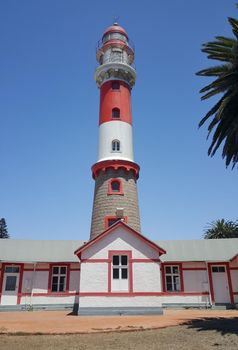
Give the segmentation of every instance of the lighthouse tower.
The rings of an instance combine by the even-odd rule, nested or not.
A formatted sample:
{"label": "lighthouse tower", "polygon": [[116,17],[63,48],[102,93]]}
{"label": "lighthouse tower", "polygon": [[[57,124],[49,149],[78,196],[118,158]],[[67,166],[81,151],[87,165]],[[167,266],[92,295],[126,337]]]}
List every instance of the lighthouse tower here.
{"label": "lighthouse tower", "polygon": [[115,22],[113,25],[106,29],[98,45],[96,57],[99,64],[95,74],[95,79],[100,92],[99,133],[98,160],[92,167],[92,175],[95,181],[95,187],[91,228],[90,239],[94,238],[118,220],[122,220],[138,232],[140,232],[140,223],[137,192],[137,180],[139,176],[139,167],[134,161],[133,150],[132,127],[131,98],[131,90],[135,82],[136,76],[136,72],[133,65],[134,59],[134,50],[129,41],[128,35],[124,29]]}

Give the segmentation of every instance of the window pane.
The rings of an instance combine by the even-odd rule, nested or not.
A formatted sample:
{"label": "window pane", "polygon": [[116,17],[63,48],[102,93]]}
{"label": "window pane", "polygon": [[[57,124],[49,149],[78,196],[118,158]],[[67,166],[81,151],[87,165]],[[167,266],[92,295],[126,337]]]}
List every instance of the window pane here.
{"label": "window pane", "polygon": [[118,181],[112,181],[111,184],[111,188],[113,192],[119,192],[120,190],[120,182]]}
{"label": "window pane", "polygon": [[173,291],[172,284],[168,283],[167,285],[166,283],[166,287],[167,291]]}
{"label": "window pane", "polygon": [[171,266],[166,266],[165,271],[166,269],[166,273],[171,273]]}
{"label": "window pane", "polygon": [[119,256],[113,256],[113,265],[119,265]]}
{"label": "window pane", "polygon": [[60,279],[60,284],[64,284],[65,282],[65,276],[61,276]]}
{"label": "window pane", "polygon": [[57,276],[53,276],[52,282],[53,284],[57,284],[58,282],[58,277]]}
{"label": "window pane", "polygon": [[117,119],[120,118],[120,109],[116,108],[112,109],[112,118],[113,118]]}
{"label": "window pane", "polygon": [[224,266],[220,266],[218,269],[218,272],[225,272],[225,267]]}
{"label": "window pane", "polygon": [[108,219],[108,227],[112,226],[113,224],[120,220],[120,218],[111,218],[113,219]]}
{"label": "window pane", "polygon": [[6,266],[5,268],[5,272],[12,273],[18,273],[19,271],[19,267],[15,266]]}
{"label": "window pane", "polygon": [[62,274],[66,274],[66,267],[65,266],[60,268],[60,273]]}
{"label": "window pane", "polygon": [[58,274],[59,272],[59,267],[53,267],[53,274]]}
{"label": "window pane", "polygon": [[218,267],[212,267],[212,272],[218,272]]}
{"label": "window pane", "polygon": [[17,276],[7,276],[6,278],[6,282],[5,291],[14,291],[16,290],[16,286]]}
{"label": "window pane", "polygon": [[113,269],[113,279],[119,279],[119,269],[117,268],[115,269]]}
{"label": "window pane", "polygon": [[180,278],[178,276],[174,276],[173,278],[174,288],[175,291],[180,291]]}
{"label": "window pane", "polygon": [[64,285],[65,284],[60,284],[59,287],[59,291],[61,292],[65,290]]}
{"label": "window pane", "polygon": [[166,276],[166,283],[171,283],[172,285],[172,277],[170,276]]}
{"label": "window pane", "polygon": [[179,273],[178,268],[178,266],[173,266],[173,272],[174,274],[178,274]]}
{"label": "window pane", "polygon": [[127,265],[128,263],[128,259],[127,255],[122,255],[121,258],[121,265]]}
{"label": "window pane", "polygon": [[58,291],[57,288],[58,287],[57,284],[52,284],[52,292],[57,292]]}
{"label": "window pane", "polygon": [[126,268],[122,268],[121,271],[121,278],[123,279],[127,279],[128,277],[128,269]]}

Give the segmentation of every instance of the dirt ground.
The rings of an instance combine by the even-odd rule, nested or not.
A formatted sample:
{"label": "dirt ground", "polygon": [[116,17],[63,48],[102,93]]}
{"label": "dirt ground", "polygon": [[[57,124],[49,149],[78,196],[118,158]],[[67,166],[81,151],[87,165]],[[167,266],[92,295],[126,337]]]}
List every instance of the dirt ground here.
{"label": "dirt ground", "polygon": [[163,315],[133,316],[76,316],[71,314],[67,311],[33,311],[11,312],[0,312],[0,333],[13,333],[17,332],[30,333],[58,334],[65,333],[86,333],[105,332],[117,330],[127,330],[163,328],[164,327],[180,325],[192,320],[207,318],[213,319],[218,318],[230,318],[238,320],[238,310],[165,310]]}
{"label": "dirt ground", "polygon": [[[213,321],[208,324],[176,326],[154,330],[139,331],[86,334],[56,335],[0,335],[0,350],[25,350],[32,349],[37,350],[41,349],[54,350],[93,350],[117,350],[121,349],[126,350],[201,350],[212,350],[216,349],[223,350],[238,350],[238,330],[233,328],[224,331],[222,325],[223,321]],[[225,328],[229,328],[230,324],[226,324]],[[231,318],[227,320],[231,323]],[[236,320],[236,328],[238,323]]]}
{"label": "dirt ground", "polygon": [[80,317],[71,315],[61,311],[57,312],[46,311],[42,312],[18,312],[0,313],[0,350],[26,350],[30,349],[65,350],[92,350],[115,350],[119,349],[130,350],[203,350],[217,349],[222,350],[238,350],[238,311],[232,310],[166,310],[164,316],[132,316]]}

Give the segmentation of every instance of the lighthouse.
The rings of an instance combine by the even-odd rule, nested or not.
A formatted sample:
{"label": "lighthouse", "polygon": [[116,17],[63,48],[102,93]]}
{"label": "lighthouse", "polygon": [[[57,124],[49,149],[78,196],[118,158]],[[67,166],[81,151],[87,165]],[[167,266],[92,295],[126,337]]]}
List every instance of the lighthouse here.
{"label": "lighthouse", "polygon": [[137,189],[137,181],[139,177],[139,166],[134,162],[133,147],[132,117],[131,106],[131,91],[135,83],[136,77],[136,71],[134,65],[134,49],[125,30],[115,22],[113,25],[107,28],[97,46],[96,57],[99,65],[96,70],[95,75],[96,84],[100,91],[99,126],[99,132],[98,155],[97,161],[92,167],[92,174],[95,184],[90,239],[94,238],[116,222],[121,220],[138,232],[140,232],[140,222]]}

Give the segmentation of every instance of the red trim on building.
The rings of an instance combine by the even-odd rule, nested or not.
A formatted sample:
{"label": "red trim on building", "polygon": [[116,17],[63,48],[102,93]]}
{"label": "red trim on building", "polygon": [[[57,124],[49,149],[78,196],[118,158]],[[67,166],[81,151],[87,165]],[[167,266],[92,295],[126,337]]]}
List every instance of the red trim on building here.
{"label": "red trim on building", "polygon": [[92,171],[92,176],[94,180],[97,177],[101,171],[105,172],[106,170],[111,168],[112,169],[117,171],[119,169],[123,169],[127,171],[127,172],[132,171],[134,172],[134,176],[135,176],[137,180],[139,177],[139,172],[140,168],[138,164],[135,163],[130,161],[122,160],[117,159],[117,160],[111,159],[113,160],[107,160],[95,163],[92,167],[91,169]]}
{"label": "red trim on building", "polygon": [[41,296],[54,297],[59,297],[72,296],[79,295],[79,292],[63,292],[65,293],[61,292],[48,292],[44,293],[32,293],[34,294],[28,293],[19,293],[19,296],[21,297],[28,296],[32,296],[30,295],[37,297]]}
{"label": "red trim on building", "polygon": [[161,264],[161,274],[162,282],[163,292],[170,294],[168,295],[173,294],[178,292],[171,291],[167,291],[166,285],[165,272],[165,267],[168,266],[178,266],[179,268],[180,281],[180,285],[181,291],[179,292],[184,292],[184,283],[183,272],[182,263],[180,262],[166,262]]}
{"label": "red trim on building", "polygon": [[104,296],[111,297],[116,296],[114,297],[121,296],[119,297],[138,296],[200,296],[209,295],[209,293],[207,292],[131,292],[127,293],[123,292],[83,292],[78,294],[81,296]]}
{"label": "red trim on building", "polygon": [[[23,274],[23,272],[24,264],[18,264],[20,265],[20,269],[19,282],[18,289],[18,293],[21,294],[22,290]],[[21,297],[19,296],[17,296],[17,304],[20,304],[21,300]]]}
{"label": "red trim on building", "polygon": [[128,39],[128,35],[125,29],[122,27],[118,25],[111,25],[113,26],[109,26],[104,32],[102,38],[106,35],[110,33],[119,33],[126,36],[127,40]]}
{"label": "red trim on building", "polygon": [[182,270],[185,271],[207,271],[207,269],[205,268],[199,267],[195,268],[197,267],[191,268],[182,267]]}
{"label": "red trim on building", "polygon": [[238,267],[230,267],[230,270],[238,270]]}
{"label": "red trim on building", "polygon": [[80,260],[81,254],[82,252],[90,247],[100,240],[104,238],[108,235],[118,227],[120,227],[120,226],[124,228],[130,233],[142,241],[156,251],[161,255],[166,253],[166,251],[153,242],[151,241],[140,233],[136,231],[130,227],[125,223],[121,221],[119,221],[93,239],[89,241],[79,248],[74,252],[79,258]]}
{"label": "red trim on building", "polygon": [[[124,195],[123,190],[122,180],[117,178],[113,178],[108,181],[108,190],[107,195]],[[112,183],[115,182],[119,183],[119,190],[117,191],[113,191],[112,187]]]}
{"label": "red trim on building", "polygon": [[30,268],[24,268],[24,270],[22,271],[27,272],[34,272],[32,271],[39,272],[48,272],[49,270],[49,268],[36,268],[38,269]]}
{"label": "red trim on building", "polygon": [[134,263],[159,263],[162,261],[159,259],[131,259],[131,262]]}
{"label": "red trim on building", "polygon": [[82,258],[81,263],[107,263],[111,261],[108,259],[83,259]]}

